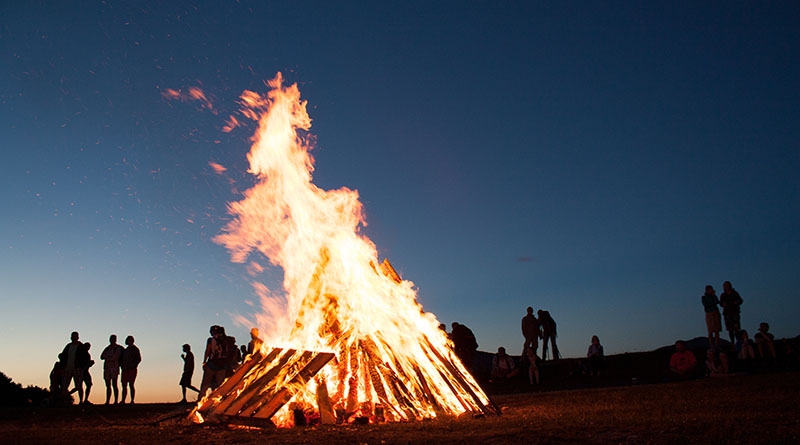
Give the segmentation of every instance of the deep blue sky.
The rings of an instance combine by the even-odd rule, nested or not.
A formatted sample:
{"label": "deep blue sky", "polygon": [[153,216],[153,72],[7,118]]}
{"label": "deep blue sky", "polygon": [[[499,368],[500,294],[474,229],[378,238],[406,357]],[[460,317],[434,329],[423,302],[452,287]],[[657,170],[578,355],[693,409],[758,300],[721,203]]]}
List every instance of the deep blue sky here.
{"label": "deep blue sky", "polygon": [[[731,280],[744,298],[743,326],[751,331],[767,320],[778,337],[800,334],[798,282],[800,238],[800,9],[795,2],[647,2],[643,3],[421,2],[35,2],[0,4],[0,144],[4,160],[0,186],[0,272],[0,369],[21,383],[46,386],[49,369],[72,330],[79,330],[97,359],[109,333],[135,335],[143,353],[138,400],[166,401],[178,397],[181,343],[190,342],[199,354],[211,323],[221,324],[241,340],[247,329],[233,326],[231,313],[252,314],[250,279],[212,239],[228,219],[224,206],[252,183],[245,158],[253,128],[220,131],[243,89],[265,92],[264,81],[279,71],[301,87],[317,138],[315,183],[326,189],[344,186],[360,190],[369,224],[364,231],[404,276],[418,284],[420,303],[444,322],[460,321],[473,328],[482,350],[521,349],[520,321],[526,306],[549,309],[559,324],[561,351],[567,356],[583,356],[592,334],[598,334],[608,353],[650,349],[684,338],[706,335],[700,297],[705,285]],[[213,100],[214,112],[162,98],[161,91],[199,86]],[[280,289],[280,271],[270,270],[263,279],[270,288]],[[213,173],[210,160],[229,168],[222,177]],[[95,401],[103,401],[99,368]]]}

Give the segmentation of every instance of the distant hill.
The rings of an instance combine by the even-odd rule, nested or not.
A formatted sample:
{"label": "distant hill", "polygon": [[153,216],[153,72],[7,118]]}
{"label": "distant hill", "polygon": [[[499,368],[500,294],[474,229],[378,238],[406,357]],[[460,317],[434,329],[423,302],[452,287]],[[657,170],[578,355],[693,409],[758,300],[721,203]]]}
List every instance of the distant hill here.
{"label": "distant hill", "polygon": [[[489,377],[494,353],[479,351],[475,353],[472,373],[489,394],[535,391],[544,391],[604,386],[617,386],[647,383],[656,383],[664,381],[670,358],[675,350],[674,345],[667,345],[651,351],[609,355],[605,357],[605,368],[600,376],[588,377],[582,373],[581,363],[584,358],[571,358],[539,362],[540,385],[530,385],[528,381],[527,364],[523,362],[521,356],[512,356],[517,366],[522,366],[522,373],[511,381],[501,382],[490,382]],[[733,361],[733,372],[770,372],[774,370],[800,370],[800,336],[784,339],[776,339],[776,351],[778,358],[775,364],[764,361],[758,361],[745,369]],[[709,342],[705,336],[686,340],[687,348],[694,353],[700,366],[704,366]],[[720,340],[721,347],[730,351],[734,350],[728,341]]]}

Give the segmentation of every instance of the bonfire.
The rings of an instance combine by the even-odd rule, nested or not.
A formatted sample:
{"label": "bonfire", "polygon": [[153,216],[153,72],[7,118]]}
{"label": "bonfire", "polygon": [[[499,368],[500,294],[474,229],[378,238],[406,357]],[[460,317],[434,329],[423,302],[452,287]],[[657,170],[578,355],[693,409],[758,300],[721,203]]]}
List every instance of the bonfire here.
{"label": "bonfire", "polygon": [[[311,122],[296,84],[285,86],[280,72],[268,84],[271,89],[265,97],[246,90],[241,96],[241,115],[259,123],[248,158],[256,184],[245,192],[242,200],[228,204],[232,219],[214,240],[229,250],[233,262],[246,263],[254,274],[264,268],[257,262],[261,255],[283,270],[283,291],[275,292],[258,282],[253,285],[261,298],[263,313],[258,316],[265,339],[263,348],[248,358],[234,374],[198,403],[191,416],[196,421],[269,421],[283,427],[313,418],[323,423],[409,421],[467,414],[478,415],[500,413],[455,354],[450,341],[433,314],[424,312],[417,301],[414,283],[402,279],[387,260],[379,261],[375,244],[360,231],[366,224],[358,192],[347,188],[325,191],[312,183],[313,168]],[[239,125],[239,119],[231,117],[225,131]]]}

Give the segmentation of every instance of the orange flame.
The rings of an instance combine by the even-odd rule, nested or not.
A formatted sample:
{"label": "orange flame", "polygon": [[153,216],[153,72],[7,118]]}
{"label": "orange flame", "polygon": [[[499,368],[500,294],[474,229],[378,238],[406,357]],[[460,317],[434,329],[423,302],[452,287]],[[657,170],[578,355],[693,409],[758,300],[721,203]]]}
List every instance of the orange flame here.
{"label": "orange flame", "polygon": [[[330,351],[337,355],[336,361],[322,369],[317,380],[311,382],[293,399],[295,404],[313,406],[317,391],[322,387],[331,395],[331,402],[353,413],[361,407],[368,412],[380,403],[388,420],[408,420],[435,417],[437,413],[460,414],[489,404],[489,400],[453,353],[446,336],[433,314],[425,313],[417,302],[413,283],[399,278],[387,262],[379,263],[375,244],[358,231],[365,223],[363,209],[357,191],[343,187],[336,190],[323,190],[312,183],[313,159],[306,132],[312,124],[296,84],[285,86],[280,72],[268,84],[273,89],[264,97],[247,90],[241,96],[242,114],[259,122],[248,157],[251,173],[258,178],[257,184],[244,193],[244,199],[229,204],[228,209],[233,218],[213,240],[229,249],[233,262],[245,263],[257,251],[284,270],[284,294],[276,294],[261,283],[253,283],[264,311],[256,316],[266,345],[305,350]],[[286,406],[276,416],[280,424],[288,421],[288,410]],[[260,270],[251,263],[250,273]],[[453,383],[458,377],[462,386]]]}

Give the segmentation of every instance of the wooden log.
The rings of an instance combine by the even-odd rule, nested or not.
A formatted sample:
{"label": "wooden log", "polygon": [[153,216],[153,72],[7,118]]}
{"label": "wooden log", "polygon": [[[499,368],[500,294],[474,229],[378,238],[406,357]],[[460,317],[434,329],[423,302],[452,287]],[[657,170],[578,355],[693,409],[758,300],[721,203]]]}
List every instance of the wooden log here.
{"label": "wooden log", "polygon": [[427,401],[433,406],[434,411],[438,414],[444,412],[436,397],[432,392],[427,382],[427,379],[418,365],[414,365],[414,370],[421,388],[426,397]]}
{"label": "wooden log", "polygon": [[224,409],[224,414],[228,415],[239,416],[239,415],[248,416],[248,414],[241,414],[246,404],[254,397],[263,393],[268,390],[267,385],[278,373],[282,368],[298,351],[290,348],[290,350],[284,350],[276,362],[274,361],[270,364],[269,369],[260,377],[253,382],[242,392],[238,396],[234,398],[232,403]]}
{"label": "wooden log", "polygon": [[320,422],[323,424],[335,424],[336,420],[331,402],[329,398],[326,379],[318,376],[317,388],[316,392],[318,409],[320,416]]}
{"label": "wooden log", "polygon": [[310,379],[326,364],[335,356],[331,353],[318,353],[313,359],[298,372],[292,380],[287,383],[266,403],[261,406],[253,415],[253,417],[266,418],[270,418],[286,403],[298,392],[303,389]]}
{"label": "wooden log", "polygon": [[248,416],[255,416],[257,412],[288,384],[291,378],[314,357],[314,353],[309,351],[305,351],[294,355],[278,369],[264,385],[264,391],[261,392],[260,397],[252,397],[244,405],[240,411],[241,415]]}
{"label": "wooden log", "polygon": [[261,362],[264,357],[259,350],[253,354],[252,358],[244,363],[235,371],[233,375],[225,380],[222,385],[213,390],[209,396],[198,410],[202,412],[211,408],[214,404],[214,400],[219,397],[224,398],[236,387],[242,385],[248,373]]}
{"label": "wooden log", "polygon": [[401,418],[408,420],[408,417],[396,406],[389,399],[379,373],[376,361],[380,357],[375,357],[371,354],[368,346],[369,340],[364,339],[359,341],[360,348],[363,354],[365,359],[364,361],[367,368],[367,373],[371,381],[372,385],[379,400],[385,407],[390,409],[396,413]]}
{"label": "wooden log", "polygon": [[448,387],[453,395],[454,395],[462,406],[466,411],[472,411],[472,406],[464,400],[457,389],[453,385],[449,376],[438,366],[436,366],[437,361],[428,349],[429,348],[422,347],[421,349],[426,356],[433,364],[440,376]]}
{"label": "wooden log", "polygon": [[394,281],[399,285],[402,281],[399,275],[387,259],[386,258],[382,264],[381,263],[381,268],[385,275]]}
{"label": "wooden log", "polygon": [[241,383],[242,387],[232,388],[225,392],[219,404],[213,407],[213,411],[218,414],[223,414],[227,412],[232,404],[233,404],[241,397],[247,397],[247,391],[256,391],[259,389],[253,386],[260,379],[259,375],[262,375],[284,349],[278,348],[272,348],[266,355],[257,360],[251,360],[256,363],[251,366],[250,370]]}
{"label": "wooden log", "polygon": [[380,353],[376,344],[371,338],[366,338],[361,341],[362,345],[374,367],[379,371],[395,398],[404,412],[404,417],[408,420],[419,418],[420,416],[418,412],[409,399],[410,394],[391,368],[381,363],[381,358]]}
{"label": "wooden log", "polygon": [[348,349],[350,376],[348,383],[349,385],[345,410],[348,415],[355,412],[358,401],[358,388],[359,366],[358,350],[357,343],[353,341],[350,345]]}
{"label": "wooden log", "polygon": [[[452,362],[440,354],[438,350],[433,346],[428,338],[424,336],[425,341],[427,346],[438,359],[440,363],[444,364],[459,384],[472,399],[482,412],[486,414],[500,414],[499,409],[496,409],[496,405],[490,410],[481,400],[474,391],[461,373]],[[490,405],[494,405],[493,404],[489,398]]]}

